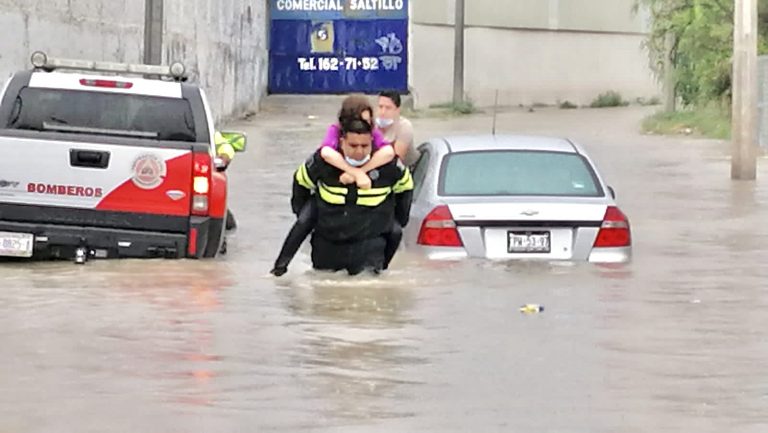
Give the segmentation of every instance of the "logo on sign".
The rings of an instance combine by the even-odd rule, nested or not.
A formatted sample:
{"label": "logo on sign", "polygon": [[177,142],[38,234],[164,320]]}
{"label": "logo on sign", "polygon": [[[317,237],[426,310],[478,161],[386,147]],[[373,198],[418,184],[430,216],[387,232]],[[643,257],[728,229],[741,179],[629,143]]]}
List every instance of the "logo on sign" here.
{"label": "logo on sign", "polygon": [[400,55],[404,49],[402,42],[394,33],[390,33],[387,35],[374,40],[381,48],[382,54],[379,58],[381,61],[386,71],[396,71],[402,62],[402,58]]}
{"label": "logo on sign", "polygon": [[154,155],[148,154],[139,157],[133,164],[133,175],[132,179],[135,185],[141,189],[150,190],[156,188],[162,184],[167,170],[165,161]]}

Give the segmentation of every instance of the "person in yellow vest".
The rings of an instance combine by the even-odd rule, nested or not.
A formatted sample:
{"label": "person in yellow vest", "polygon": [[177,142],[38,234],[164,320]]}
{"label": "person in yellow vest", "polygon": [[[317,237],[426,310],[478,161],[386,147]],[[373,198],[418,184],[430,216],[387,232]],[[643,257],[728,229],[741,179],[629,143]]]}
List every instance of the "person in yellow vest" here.
{"label": "person in yellow vest", "polygon": [[243,134],[233,133],[222,133],[216,130],[214,137],[214,142],[216,149],[216,153],[219,158],[222,158],[228,165],[234,158],[236,152],[243,151],[245,140]]}
{"label": "person in yellow vest", "polygon": [[[214,142],[216,150],[216,156],[224,161],[228,166],[234,158],[237,151],[244,151],[245,138],[243,134],[233,133],[223,133],[216,131],[214,135]],[[226,230],[232,230],[236,228],[237,224],[231,210],[227,209],[226,226]]]}

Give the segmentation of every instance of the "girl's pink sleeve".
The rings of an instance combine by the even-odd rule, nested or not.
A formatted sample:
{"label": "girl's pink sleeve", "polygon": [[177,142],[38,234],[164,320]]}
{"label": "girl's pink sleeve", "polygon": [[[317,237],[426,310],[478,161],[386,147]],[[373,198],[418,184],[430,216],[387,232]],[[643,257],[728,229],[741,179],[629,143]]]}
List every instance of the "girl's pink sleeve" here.
{"label": "girl's pink sleeve", "polygon": [[380,149],[380,148],[385,146],[391,144],[386,142],[383,134],[379,129],[375,129],[372,134],[374,147],[376,149]]}
{"label": "girl's pink sleeve", "polygon": [[338,147],[338,143],[340,131],[340,128],[338,124],[332,124],[328,129],[325,137],[320,147],[330,147],[334,148],[334,149]]}

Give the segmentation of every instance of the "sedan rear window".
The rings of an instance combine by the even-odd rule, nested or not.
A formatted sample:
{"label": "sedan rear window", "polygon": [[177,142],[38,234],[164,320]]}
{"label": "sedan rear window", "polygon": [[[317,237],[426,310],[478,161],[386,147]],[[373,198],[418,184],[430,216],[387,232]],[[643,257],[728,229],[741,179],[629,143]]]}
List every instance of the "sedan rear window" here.
{"label": "sedan rear window", "polygon": [[589,163],[580,155],[572,153],[533,151],[479,151],[449,154],[442,164],[440,183],[440,195],[447,196],[559,196],[592,197],[602,196],[603,192]]}
{"label": "sedan rear window", "polygon": [[24,88],[18,93],[7,127],[11,129],[50,131],[85,134],[123,136],[139,138],[172,141],[196,142],[196,134],[191,106],[186,99],[67,90],[38,88]]}

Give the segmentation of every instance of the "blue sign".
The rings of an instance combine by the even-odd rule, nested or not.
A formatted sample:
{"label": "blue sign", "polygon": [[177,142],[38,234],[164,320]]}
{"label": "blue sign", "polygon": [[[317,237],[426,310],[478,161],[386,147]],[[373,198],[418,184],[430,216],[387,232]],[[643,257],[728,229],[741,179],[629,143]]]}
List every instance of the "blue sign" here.
{"label": "blue sign", "polygon": [[271,22],[269,88],[270,93],[283,93],[306,94],[363,92],[374,93],[383,90],[395,90],[407,93],[408,70],[408,0],[271,0],[272,18]]}
{"label": "blue sign", "polygon": [[408,20],[408,0],[272,0],[270,10],[272,20],[330,20],[353,19],[387,19]]}

